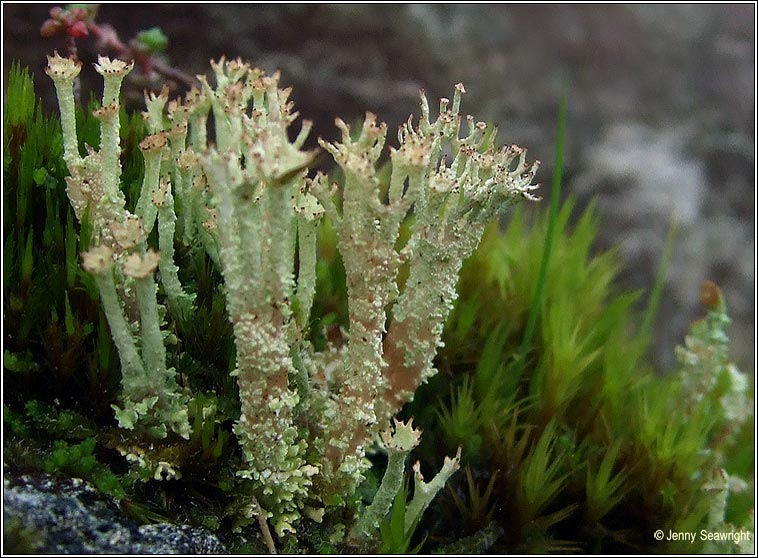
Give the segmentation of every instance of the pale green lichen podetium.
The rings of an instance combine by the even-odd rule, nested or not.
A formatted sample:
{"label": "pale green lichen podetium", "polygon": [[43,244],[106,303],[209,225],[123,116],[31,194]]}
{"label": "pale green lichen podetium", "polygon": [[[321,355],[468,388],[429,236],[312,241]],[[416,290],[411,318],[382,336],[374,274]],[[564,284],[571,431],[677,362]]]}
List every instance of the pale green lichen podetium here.
{"label": "pale green lichen podetium", "polygon": [[[406,402],[411,400],[418,386],[434,374],[433,359],[440,345],[443,326],[457,296],[455,288],[462,263],[478,245],[486,225],[519,199],[537,200],[532,193],[537,187],[531,183],[540,162],[526,163],[526,150],[514,145],[497,148],[494,142],[497,129],[488,133],[486,124],[467,117],[467,134],[460,139],[461,118],[459,111],[461,95],[466,90],[458,83],[451,107],[447,99],[441,99],[439,117],[432,123],[426,98],[422,92],[421,119],[415,129],[410,121],[399,132],[401,146],[421,145],[426,153],[418,180],[424,184],[414,208],[416,219],[411,237],[402,254],[410,266],[408,280],[393,310],[394,317],[384,342],[385,378],[388,388],[385,394],[385,416],[391,416]],[[452,160],[448,163],[443,155],[448,148],[453,152]]]}
{"label": "pale green lichen podetium", "polygon": [[[338,118],[337,125],[342,131],[342,142],[333,144],[320,142],[344,171],[345,177],[342,187],[342,210],[339,214],[331,200],[331,192],[324,183],[324,177],[318,176],[311,189],[325,207],[338,235],[338,247],[343,258],[347,281],[349,321],[349,337],[343,374],[345,379],[340,390],[338,414],[327,430],[326,438],[328,442],[325,476],[358,483],[365,468],[364,455],[367,444],[371,443],[371,435],[387,423],[377,419],[375,404],[385,389],[383,378],[382,340],[385,329],[387,307],[397,294],[396,277],[400,260],[395,248],[401,224],[418,194],[420,184],[412,178],[408,189],[404,193],[399,189],[391,194],[387,204],[382,201],[376,167],[386,137],[386,124],[377,125],[375,115],[368,113],[358,138],[353,140],[348,126]],[[424,158],[423,152],[418,151],[411,154],[393,168],[393,181],[403,181]]]}
{"label": "pale green lichen podetium", "polygon": [[[406,456],[420,443],[421,431],[412,427],[413,418],[406,423],[394,419],[394,427],[382,432],[381,441],[388,454],[388,464],[380,486],[372,502],[362,514],[349,533],[348,540],[355,542],[375,537],[378,532],[381,521],[386,517],[403,482]],[[415,486],[413,499],[407,504],[404,527],[406,534],[410,531],[436,495],[445,485],[449,479],[460,467],[461,448],[459,448],[456,456],[452,458],[446,457],[442,468],[429,483],[425,483],[418,462],[413,466]]]}
{"label": "pale green lichen podetium", "polygon": [[81,71],[81,62],[59,56],[57,52],[52,56],[48,56],[48,65],[46,69],[47,75],[51,77],[54,83],[58,100],[60,113],[64,146],[64,159],[69,167],[75,165],[80,159],[79,154],[76,128],[75,109],[75,102],[73,90],[73,83]]}
{"label": "pale green lichen podetium", "polygon": [[[347,278],[350,325],[347,354],[337,416],[327,434],[328,446],[325,474],[347,474],[359,479],[367,430],[376,431],[410,399],[418,386],[434,373],[432,362],[441,341],[442,327],[456,297],[455,285],[462,262],[476,247],[487,224],[518,199],[535,199],[531,182],[540,162],[526,163],[526,151],[514,145],[497,149],[494,142],[495,130],[488,134],[486,125],[467,116],[468,132],[460,138],[461,119],[459,112],[463,86],[458,83],[452,103],[443,98],[437,120],[431,121],[428,103],[421,93],[421,117],[417,127],[409,120],[398,132],[399,147],[390,151],[392,168],[386,202],[382,197],[375,169],[387,130],[368,113],[359,137],[352,139],[349,128],[341,120],[336,121],[343,133],[342,143],[320,143],[343,169],[346,180],[341,187],[329,188],[323,176],[316,177],[311,187],[337,230]],[[415,217],[410,241],[400,255],[394,250],[400,226],[412,206]],[[409,263],[409,277],[402,293],[398,294],[395,276],[401,259]],[[342,212],[332,200],[336,189],[342,192]],[[394,302],[392,319],[384,336],[388,305]],[[449,163],[443,154],[449,149],[454,155]]]}
{"label": "pale green lichen podetium", "polygon": [[120,115],[119,96],[121,85],[125,76],[133,69],[134,62],[127,63],[121,60],[113,60],[100,56],[95,68],[104,80],[104,90],[102,104],[102,108],[95,111],[95,116],[101,121],[100,147],[99,151],[103,170],[102,177],[103,190],[107,200],[116,207],[123,209],[125,205],[125,197],[120,188],[121,165],[120,160]]}
{"label": "pale green lichen podetium", "polygon": [[[93,230],[92,248],[82,256],[84,269],[94,274],[108,323],[119,354],[122,371],[122,407],[114,406],[119,424],[128,429],[140,427],[155,437],[162,438],[172,431],[187,439],[190,433],[187,410],[187,396],[180,391],[175,380],[175,370],[167,367],[153,272],[158,262],[158,254],[148,249],[143,224],[144,215],[150,213],[142,203],[142,215],[136,215],[127,210],[125,197],[121,189],[119,91],[123,80],[134,64],[99,56],[95,69],[105,78],[103,105],[92,113],[100,121],[100,146],[98,151],[87,145],[86,157],[79,157],[73,102],[73,81],[79,73],[80,64],[56,55],[48,58],[47,73],[53,78],[59,98],[64,146],[64,156],[70,175],[67,179],[67,193],[76,216],[81,221],[87,214]],[[156,145],[157,155],[146,157],[146,181],[142,191],[157,189],[161,145]],[[134,307],[138,307],[139,319],[135,320]],[[139,343],[133,332],[139,331]]]}
{"label": "pale green lichen podetium", "polygon": [[405,460],[409,453],[420,443],[421,431],[413,428],[411,418],[407,424],[400,421],[394,420],[394,427],[382,433],[382,441],[388,455],[388,461],[386,470],[379,488],[372,502],[354,525],[349,534],[349,540],[358,540],[368,538],[377,532],[380,524],[391,508],[394,498],[402,486],[405,470]]}
{"label": "pale green lichen podetium", "polygon": [[[300,394],[289,387],[290,379],[298,375],[293,352],[299,336],[291,305],[297,292],[302,315],[310,314],[312,270],[300,270],[301,283],[295,283],[295,260],[298,216],[294,204],[299,200],[299,211],[307,221],[315,221],[322,213],[316,201],[304,191],[305,167],[313,155],[300,149],[306,137],[302,133],[291,143],[286,131],[295,117],[287,100],[288,90],[278,89],[278,75],[268,77],[238,60],[213,64],[217,84],[214,89],[203,77],[203,93],[210,99],[216,132],[217,147],[209,150],[200,158],[209,186],[218,236],[220,262],[227,289],[227,303],[237,348],[237,375],[241,400],[241,416],[234,428],[250,468],[239,473],[261,485],[260,503],[273,518],[273,525],[279,535],[295,529],[293,525],[310,494],[311,478],[319,472],[318,463],[308,463],[305,458],[308,440],[300,436],[294,421],[294,411],[300,402]],[[315,251],[315,244],[304,239],[301,248]],[[301,262],[314,261],[314,257],[300,253]],[[252,99],[252,114],[246,114],[245,108]]]}
{"label": "pale green lichen podetium", "polygon": [[[158,95],[145,93],[146,110],[143,115],[150,133],[139,145],[145,159],[145,172],[139,199],[137,203],[136,212],[142,219],[145,234],[149,235],[155,225],[157,218],[160,255],[160,276],[172,311],[181,318],[187,318],[193,310],[195,295],[185,291],[180,282],[178,275],[178,268],[174,262],[174,242],[178,220],[172,190],[172,182],[176,191],[183,182],[182,166],[179,162],[183,157],[186,132],[186,124],[172,127],[168,132],[164,132],[163,110],[168,99],[166,87]],[[184,130],[184,135],[175,133],[177,128]],[[184,243],[191,246],[191,237]]]}
{"label": "pale green lichen podetium", "polygon": [[733,434],[750,417],[752,406],[748,396],[748,379],[729,359],[729,339],[727,335],[727,328],[731,321],[728,315],[724,298],[718,286],[710,281],[705,281],[701,286],[701,302],[707,307],[707,314],[703,319],[695,322],[685,339],[685,345],[675,347],[676,358],[681,367],[680,374],[682,381],[682,397],[686,408],[693,408],[720,386],[728,386],[719,400],[719,411],[730,425],[729,433]]}

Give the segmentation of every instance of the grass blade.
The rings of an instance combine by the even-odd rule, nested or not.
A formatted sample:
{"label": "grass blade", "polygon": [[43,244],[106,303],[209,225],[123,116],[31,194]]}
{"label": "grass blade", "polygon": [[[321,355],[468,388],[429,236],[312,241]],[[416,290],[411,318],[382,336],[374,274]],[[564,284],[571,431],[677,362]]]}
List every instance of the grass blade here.
{"label": "grass blade", "polygon": [[558,117],[555,160],[554,167],[548,225],[536,290],[519,352],[516,370],[519,377],[523,369],[524,363],[534,332],[540,308],[552,249],[555,226],[559,213],[563,166],[563,159],[565,138],[567,103],[567,92],[564,88],[561,100]]}

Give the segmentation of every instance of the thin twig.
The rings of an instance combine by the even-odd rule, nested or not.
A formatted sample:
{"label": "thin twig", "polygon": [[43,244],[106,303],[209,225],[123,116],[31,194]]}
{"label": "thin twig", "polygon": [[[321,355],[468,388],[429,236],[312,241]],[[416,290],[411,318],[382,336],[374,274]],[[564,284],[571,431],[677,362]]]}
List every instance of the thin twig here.
{"label": "thin twig", "polygon": [[97,10],[92,8],[74,7],[67,8],[55,7],[50,12],[51,17],[42,24],[40,32],[43,37],[50,37],[62,33],[66,35],[66,44],[68,56],[74,60],[78,59],[77,45],[76,41],[89,35],[97,41],[98,48],[105,51],[109,50],[115,52],[117,57],[125,61],[134,60],[148,79],[153,71],[169,79],[173,79],[183,84],[188,88],[200,87],[200,82],[194,77],[170,65],[156,56],[154,52],[140,48],[137,41],[133,40],[127,43],[122,41],[114,27],[108,24],[99,23],[95,21]]}
{"label": "thin twig", "polygon": [[189,88],[196,87],[200,87],[200,81],[196,78],[176,68],[172,67],[157,59],[152,59],[152,69],[166,77],[179,81]]}
{"label": "thin twig", "polygon": [[268,549],[270,554],[277,554],[277,550],[267,523],[265,515],[265,511],[260,505],[255,496],[252,496],[253,512],[256,516],[264,541]]}

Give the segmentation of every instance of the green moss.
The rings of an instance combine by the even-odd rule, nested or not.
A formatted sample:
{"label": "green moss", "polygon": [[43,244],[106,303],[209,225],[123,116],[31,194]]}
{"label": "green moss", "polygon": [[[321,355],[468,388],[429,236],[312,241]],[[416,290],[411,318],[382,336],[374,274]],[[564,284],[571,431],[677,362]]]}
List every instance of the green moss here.
{"label": "green moss", "polygon": [[15,517],[3,522],[3,546],[5,553],[17,555],[32,555],[37,554],[44,550],[43,543],[40,538],[36,529],[23,523],[21,518]]}
{"label": "green moss", "polygon": [[90,277],[82,272],[78,260],[78,251],[86,240],[74,226],[65,190],[65,171],[60,126],[56,119],[43,116],[36,101],[29,72],[14,65],[9,75],[5,116],[4,205],[6,213],[4,233],[4,277],[6,288],[4,303],[6,369],[16,369],[6,386],[12,395],[6,400],[18,409],[28,399],[57,400],[93,410],[97,416],[109,412],[110,395],[117,384],[118,370],[114,360],[92,358],[97,345],[101,357],[111,350],[110,334],[101,331],[101,314]]}
{"label": "green moss", "polygon": [[71,445],[61,440],[56,441],[50,451],[42,460],[42,469],[48,473],[61,473],[89,481],[100,491],[117,499],[123,498],[126,494],[118,477],[93,454],[97,443],[95,438],[88,438],[79,444]]}
{"label": "green moss", "polygon": [[[488,487],[494,520],[504,531],[492,548],[492,552],[581,550],[591,552],[657,552],[676,549],[663,546],[651,537],[656,528],[704,528],[711,501],[703,480],[719,467],[751,477],[753,443],[746,434],[726,443],[717,437],[730,420],[714,412],[725,390],[717,384],[699,404],[678,408],[685,376],[673,373],[663,377],[654,374],[646,359],[648,337],[634,308],[640,294],[616,292],[612,284],[621,270],[614,252],[593,254],[592,246],[599,222],[591,206],[571,226],[573,203],[565,203],[555,222],[555,239],[535,328],[522,368],[518,365],[522,337],[536,289],[541,254],[532,247],[544,244],[549,220],[539,215],[531,225],[525,212],[518,210],[502,233],[493,225],[461,274],[461,296],[446,328],[446,347],[438,360],[445,373],[420,390],[405,414],[416,417],[424,429],[422,445],[430,463],[468,439],[464,462],[472,473],[453,479],[448,501],[441,505],[437,519],[450,540],[475,536],[487,521],[478,487]],[[741,511],[728,514],[734,524],[743,524],[749,508],[744,491],[731,500]],[[716,456],[733,455],[734,463]],[[749,449],[737,450],[744,443]]]}

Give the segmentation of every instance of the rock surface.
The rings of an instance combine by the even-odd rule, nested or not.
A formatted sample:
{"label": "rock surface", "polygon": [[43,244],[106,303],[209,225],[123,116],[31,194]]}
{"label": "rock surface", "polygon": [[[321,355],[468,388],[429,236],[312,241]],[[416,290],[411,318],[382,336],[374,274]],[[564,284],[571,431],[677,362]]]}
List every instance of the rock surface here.
{"label": "rock surface", "polygon": [[89,484],[79,479],[59,479],[46,475],[25,476],[4,479],[4,549],[10,553],[77,554],[227,554],[225,547],[215,536],[204,530],[181,525],[164,524],[138,525],[125,517],[114,502],[101,494]]}

